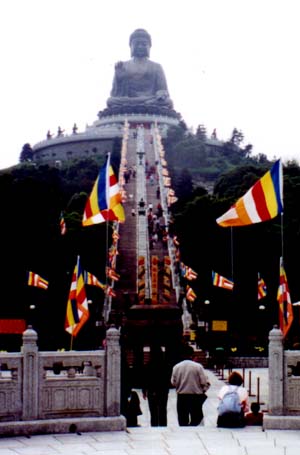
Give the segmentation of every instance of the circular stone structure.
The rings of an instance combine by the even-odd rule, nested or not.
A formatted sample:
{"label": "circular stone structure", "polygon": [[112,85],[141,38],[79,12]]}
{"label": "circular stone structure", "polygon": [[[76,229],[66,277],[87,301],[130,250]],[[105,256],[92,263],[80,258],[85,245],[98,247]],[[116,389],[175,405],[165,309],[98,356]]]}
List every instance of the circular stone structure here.
{"label": "circular stone structure", "polygon": [[67,135],[63,133],[54,137],[49,137],[33,146],[33,161],[36,163],[53,165],[59,167],[64,162],[70,160],[84,158],[90,158],[98,156],[103,156],[113,151],[115,141],[123,136],[124,123],[128,121],[130,127],[133,128],[142,124],[146,127],[156,123],[160,130],[162,137],[166,136],[168,128],[179,124],[179,119],[162,115],[146,114],[128,114],[124,115],[120,114],[101,118],[97,120],[91,125],[86,127],[85,132],[78,132]]}

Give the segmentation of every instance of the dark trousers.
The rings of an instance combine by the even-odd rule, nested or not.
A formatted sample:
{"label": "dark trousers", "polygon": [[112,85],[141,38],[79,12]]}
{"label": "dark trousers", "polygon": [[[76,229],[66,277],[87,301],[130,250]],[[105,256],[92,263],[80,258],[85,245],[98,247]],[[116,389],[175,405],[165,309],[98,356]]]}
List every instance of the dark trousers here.
{"label": "dark trousers", "polygon": [[180,426],[196,426],[200,424],[203,418],[202,403],[202,396],[195,394],[177,394],[177,406],[178,422]]}
{"label": "dark trousers", "polygon": [[245,427],[246,423],[243,411],[242,413],[227,412],[227,413],[217,417],[217,425],[218,427],[231,428],[241,428]]}
{"label": "dark trousers", "polygon": [[168,393],[157,393],[148,391],[148,403],[150,412],[151,420],[151,426],[167,426],[167,407]]}

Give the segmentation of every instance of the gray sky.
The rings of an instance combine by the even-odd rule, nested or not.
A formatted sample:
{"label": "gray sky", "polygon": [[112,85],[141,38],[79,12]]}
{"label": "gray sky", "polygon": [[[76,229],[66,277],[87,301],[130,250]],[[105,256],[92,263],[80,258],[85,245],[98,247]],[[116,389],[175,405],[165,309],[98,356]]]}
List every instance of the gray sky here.
{"label": "gray sky", "polygon": [[24,143],[28,142],[32,145],[46,137],[47,129],[56,134],[59,125],[69,134],[75,121],[81,131],[97,119],[97,112],[105,107],[111,88],[115,62],[130,59],[129,36],[135,28],[145,28],[152,36],[151,59],[162,64],[167,78],[170,93],[176,111],[180,112],[189,127],[205,124],[209,136],[215,127],[220,140],[228,140],[234,127],[243,131],[245,138],[244,145],[252,143],[253,154],[264,153],[270,158],[300,159],[299,115],[300,103],[299,85],[300,81],[299,47],[300,39],[299,15],[300,5],[299,0],[186,0],[182,2],[171,0],[5,0],[0,7],[1,68],[0,79],[0,114],[1,136],[0,169],[17,164]]}

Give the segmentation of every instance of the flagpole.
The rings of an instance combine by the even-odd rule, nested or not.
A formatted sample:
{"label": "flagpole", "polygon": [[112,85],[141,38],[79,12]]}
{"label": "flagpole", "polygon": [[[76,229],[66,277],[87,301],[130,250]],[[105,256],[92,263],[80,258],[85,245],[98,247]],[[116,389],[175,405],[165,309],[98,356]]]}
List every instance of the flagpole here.
{"label": "flagpole", "polygon": [[233,263],[233,229],[234,228],[230,227],[231,239],[230,237],[231,245],[231,277],[232,281],[234,281],[233,270],[234,270]]}
{"label": "flagpole", "polygon": [[[78,284],[78,276],[79,260],[79,255],[77,255],[76,264],[76,288]],[[74,325],[72,325],[72,329],[70,345],[70,351],[74,350],[73,349],[73,340],[74,336],[73,338]],[[76,297],[77,299],[77,296]]]}
{"label": "flagpole", "polygon": [[282,259],[284,255],[284,243],[283,228],[283,211],[281,214],[281,255]]}
{"label": "flagpole", "polygon": [[[108,294],[107,296],[108,282],[107,270],[108,264],[108,245],[109,219],[109,215],[106,220],[106,239],[105,260],[105,275],[106,279],[105,283],[106,285],[106,290],[104,302],[104,319],[105,323],[107,322],[108,302]],[[107,156],[107,172],[109,175],[110,158],[110,154],[108,151]],[[107,205],[107,209],[109,212],[110,208],[110,203],[109,194],[106,194]],[[109,190],[109,181],[106,181],[106,186],[105,184],[106,192],[110,191]],[[106,174],[106,178],[109,179],[109,178]]]}

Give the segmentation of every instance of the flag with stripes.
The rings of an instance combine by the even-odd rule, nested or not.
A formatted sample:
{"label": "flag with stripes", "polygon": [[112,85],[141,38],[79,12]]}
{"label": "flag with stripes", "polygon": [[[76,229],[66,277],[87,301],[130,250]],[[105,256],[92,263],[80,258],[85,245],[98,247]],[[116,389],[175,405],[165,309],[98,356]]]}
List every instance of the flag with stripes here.
{"label": "flag with stripes", "polygon": [[212,279],[213,285],[219,287],[230,290],[233,290],[234,285],[233,281],[230,280],[220,275],[219,273],[212,271]]}
{"label": "flag with stripes", "polygon": [[60,229],[61,235],[65,235],[66,233],[66,225],[63,212],[61,212],[60,217]]}
{"label": "flag with stripes", "polygon": [[67,306],[65,322],[65,330],[73,336],[77,336],[78,333],[89,317],[89,312],[85,288],[84,278],[79,256],[78,256],[76,265],[73,272],[72,279]]}
{"label": "flag with stripes", "polygon": [[259,273],[258,274],[258,300],[262,299],[263,298],[267,295],[267,288],[265,282],[261,277]]}
{"label": "flag with stripes", "polygon": [[279,305],[279,325],[284,337],[286,336],[292,324],[293,320],[293,308],[286,274],[283,263],[283,259],[281,256],[280,261],[280,268],[279,285],[277,294],[277,298]]}
{"label": "flag with stripes", "polygon": [[84,271],[84,281],[86,285],[90,285],[94,286],[99,287],[104,290],[105,290],[106,287],[105,284],[101,283],[96,276],[91,273],[87,271]]}
{"label": "flag with stripes", "polygon": [[31,271],[30,271],[28,272],[27,273],[27,284],[30,286],[37,287],[43,289],[48,289],[49,282],[43,278],[39,275]]}
{"label": "flag with stripes", "polygon": [[194,270],[187,266],[186,269],[186,273],[185,278],[188,280],[192,280],[197,279],[198,275]]}
{"label": "flag with stripes", "polygon": [[190,286],[187,286],[186,289],[186,299],[192,302],[194,302],[197,297],[197,296],[193,290]]}
{"label": "flag with stripes", "polygon": [[114,281],[118,281],[120,279],[120,275],[112,268],[108,267],[106,267],[106,272],[107,276],[113,280]]}
{"label": "flag with stripes", "polygon": [[111,165],[110,164],[110,157],[108,156],[105,164],[101,169],[86,204],[83,216],[82,225],[84,226],[88,226],[109,221],[118,221],[122,222],[125,221],[125,215],[123,206],[121,202],[121,195],[118,182]]}
{"label": "flag with stripes", "polygon": [[107,286],[106,291],[106,295],[110,297],[116,297],[116,293],[115,292],[111,286]]}
{"label": "flag with stripes", "polygon": [[250,188],[246,194],[242,197],[224,214],[216,220],[219,225],[225,227],[244,226],[267,221],[274,218],[279,214],[283,212],[283,186],[282,165],[281,160],[277,160],[271,169]]}

